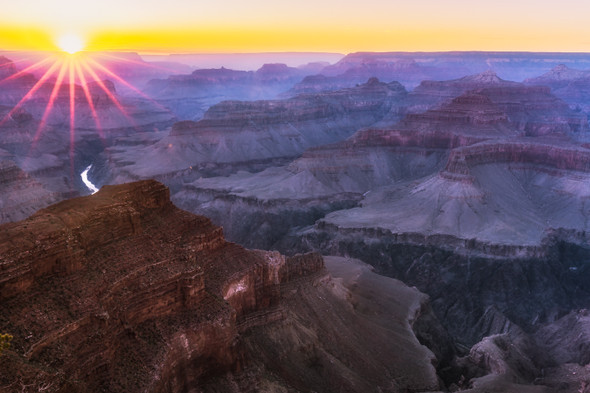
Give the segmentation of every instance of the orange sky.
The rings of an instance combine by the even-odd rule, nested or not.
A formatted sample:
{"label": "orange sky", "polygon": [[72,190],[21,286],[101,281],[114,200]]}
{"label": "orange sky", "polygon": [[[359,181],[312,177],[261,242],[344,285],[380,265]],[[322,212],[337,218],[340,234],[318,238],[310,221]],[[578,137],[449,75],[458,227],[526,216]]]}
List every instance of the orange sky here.
{"label": "orange sky", "polygon": [[590,24],[586,21],[590,12],[590,2],[578,0],[547,1],[503,0],[490,1],[464,0],[416,0],[403,2],[392,0],[300,0],[291,2],[275,0],[222,0],[203,2],[192,0],[104,0],[88,2],[79,0],[19,0],[3,4],[0,16],[0,49],[10,50],[29,49],[54,50],[59,36],[67,33],[79,35],[86,42],[88,50],[129,50],[145,52],[231,52],[282,51],[324,51],[337,52],[374,51],[499,50],[560,51],[590,51]]}

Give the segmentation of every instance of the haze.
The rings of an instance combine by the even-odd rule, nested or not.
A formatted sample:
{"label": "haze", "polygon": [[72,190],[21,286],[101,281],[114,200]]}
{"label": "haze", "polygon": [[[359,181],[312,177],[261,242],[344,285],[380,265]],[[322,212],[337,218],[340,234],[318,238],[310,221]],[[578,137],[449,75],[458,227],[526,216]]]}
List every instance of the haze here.
{"label": "haze", "polygon": [[458,0],[446,1],[424,0],[411,2],[372,0],[363,2],[327,0],[316,1],[278,2],[268,0],[200,2],[181,0],[158,1],[154,0],[106,0],[98,2],[28,0],[3,4],[0,26],[0,48],[14,50],[30,49],[53,50],[58,35],[77,34],[84,38],[90,50],[135,50],[147,52],[179,52],[332,51],[338,52],[407,50],[412,51],[453,50],[588,51],[590,26],[585,19],[590,10],[590,3],[578,0],[570,0],[559,2],[503,1],[489,2]]}

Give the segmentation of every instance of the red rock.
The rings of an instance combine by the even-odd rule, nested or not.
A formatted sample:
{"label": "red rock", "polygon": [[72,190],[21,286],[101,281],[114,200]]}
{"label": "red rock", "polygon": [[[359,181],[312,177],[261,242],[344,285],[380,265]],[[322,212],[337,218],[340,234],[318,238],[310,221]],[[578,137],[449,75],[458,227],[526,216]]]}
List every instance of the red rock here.
{"label": "red rock", "polygon": [[[409,328],[407,320],[426,298],[417,291],[404,287],[398,288],[409,299],[395,303],[401,315],[395,337],[411,355],[413,366],[389,366],[391,351],[401,347],[388,341],[387,352],[376,360],[371,356],[372,367],[361,367],[367,348],[382,340],[364,339],[366,326],[378,326],[354,319],[350,327],[339,328],[343,336],[331,334],[326,342],[317,338],[329,331],[323,323],[336,324],[345,315],[355,313],[346,298],[326,274],[322,256],[312,254],[285,257],[277,252],[251,251],[224,240],[221,229],[211,224],[211,220],[178,209],[169,201],[169,189],[154,181],[144,181],[116,186],[105,186],[95,195],[68,200],[46,208],[23,221],[0,226],[0,327],[14,335],[12,349],[0,356],[0,391],[27,385],[71,392],[132,392],[136,391],[173,392],[201,389],[210,386],[230,392],[262,389],[274,379],[280,386],[331,391],[335,385],[372,386],[377,375],[377,384],[386,388],[395,374],[410,367],[413,379],[401,385],[437,388],[438,384],[432,363],[432,353],[421,346]],[[309,309],[295,307],[293,301],[282,303],[298,291],[304,291],[307,305],[314,308],[338,307],[338,314],[330,310],[302,323]],[[288,354],[285,359],[299,374],[281,368],[276,359],[268,361],[277,352]],[[308,364],[318,352],[325,363],[320,373]],[[293,352],[291,345],[294,336],[303,348]],[[346,339],[354,331],[360,340],[348,344]],[[379,337],[391,332],[386,328],[378,327]],[[270,347],[264,339],[267,334],[274,338]]]}

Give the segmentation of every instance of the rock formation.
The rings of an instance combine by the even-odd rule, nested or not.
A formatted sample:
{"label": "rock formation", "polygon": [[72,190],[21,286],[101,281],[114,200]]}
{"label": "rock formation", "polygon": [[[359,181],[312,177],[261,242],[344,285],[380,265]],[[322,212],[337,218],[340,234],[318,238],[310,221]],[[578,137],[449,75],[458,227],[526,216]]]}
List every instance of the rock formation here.
{"label": "rock formation", "polygon": [[[306,74],[280,64],[268,64],[257,71],[203,70],[151,84],[161,95],[195,115],[165,131],[111,129],[105,146],[85,135],[78,140],[74,167],[93,165],[90,176],[100,184],[155,176],[169,185],[173,203],[192,212],[209,216],[229,239],[247,246],[293,254],[312,251],[341,256],[322,259],[313,253],[287,257],[272,251],[250,251],[224,240],[220,230],[207,220],[176,209],[169,201],[166,188],[152,181],[105,188],[94,197],[72,200],[43,210],[27,220],[0,227],[0,297],[0,330],[15,334],[14,350],[0,357],[0,385],[7,391],[56,387],[64,391],[393,391],[502,391],[587,393],[590,388],[588,313],[590,160],[584,93],[585,73],[559,66],[539,81],[510,82],[540,73],[556,63],[588,68],[588,55],[546,54],[464,53],[432,54],[353,54],[297,86],[303,94],[265,101],[226,100],[211,107],[201,120],[206,104],[193,96],[201,91],[212,103],[234,94],[266,94]],[[5,184],[19,188],[11,179],[23,178],[36,194],[15,211],[29,204],[39,207],[42,195],[77,189],[64,175],[70,136],[55,121],[41,137],[36,152],[27,154],[40,121],[33,107],[15,113],[3,126],[0,156],[17,164],[5,166]],[[355,87],[341,88],[357,78],[379,75],[444,75],[448,70],[453,76],[430,78],[408,93],[398,82],[383,83],[375,78]],[[376,276],[351,256],[370,263],[377,272],[416,287],[412,290],[394,279]],[[152,115],[131,114],[148,127]],[[68,99],[67,91],[59,91],[58,103]],[[11,109],[0,105],[0,115]]]}
{"label": "rock formation", "polygon": [[164,105],[172,109],[178,118],[182,120],[199,120],[207,108],[225,100],[249,100],[274,99],[280,94],[290,89],[293,85],[301,80],[309,71],[291,67],[278,63],[263,64],[257,71],[244,71],[228,69],[224,67],[213,69],[198,69],[187,75],[173,75],[165,79],[154,79],[147,84],[145,91]]}
{"label": "rock formation", "polygon": [[548,72],[537,77],[525,80],[525,83],[533,85],[542,85],[549,86],[554,94],[569,104],[573,109],[584,111],[587,115],[590,111],[590,107],[587,103],[590,96],[590,70],[579,70],[570,68],[563,64],[555,67]]}
{"label": "rock formation", "polygon": [[[43,209],[24,221],[0,226],[0,328],[14,336],[12,347],[0,357],[0,390],[11,391],[29,388],[73,392],[140,392],[223,391],[234,392],[270,390],[330,392],[341,388],[349,392],[423,390],[439,389],[433,354],[417,341],[411,325],[423,316],[433,322],[425,296],[399,282],[375,275],[357,262],[329,259],[327,275],[321,255],[311,254],[286,257],[276,252],[250,251],[224,240],[221,228],[212,225],[210,220],[178,209],[170,202],[168,188],[152,180],[117,186],[105,186],[95,195],[65,201]],[[423,330],[438,331],[437,323],[421,324]],[[374,304],[373,297],[383,297],[383,303]]]}
{"label": "rock formation", "polygon": [[151,146],[111,152],[111,181],[119,182],[131,179],[154,177],[168,178],[185,174],[194,178],[205,175],[230,173],[240,169],[269,166],[273,161],[290,159],[299,155],[307,148],[344,139],[361,127],[375,123],[385,114],[402,106],[406,93],[405,89],[398,83],[386,84],[372,78],[367,83],[354,88],[316,95],[301,95],[290,99],[246,102],[242,101],[226,101],[211,107],[200,122],[185,121],[176,123],[168,136]]}
{"label": "rock formation", "polygon": [[[416,286],[433,298],[434,310],[455,338],[470,346],[486,336],[523,328],[530,332],[542,323],[552,323],[563,313],[586,305],[588,292],[574,290],[587,274],[569,254],[581,253],[588,241],[587,208],[589,174],[588,149],[572,140],[586,129],[585,120],[544,88],[499,81],[490,72],[485,83],[499,83],[498,87],[482,87],[476,82],[474,89],[423,113],[409,114],[392,128],[375,126],[359,131],[346,141],[310,149],[287,166],[250,174],[242,172],[228,177],[195,180],[174,196],[175,200],[184,207],[208,214],[227,227],[230,238],[259,247],[289,250],[320,250],[325,253],[358,257],[374,265],[379,272]],[[237,219],[224,219],[221,212],[228,212]],[[262,237],[267,243],[255,243]],[[537,277],[531,282],[524,277]]]}
{"label": "rock formation", "polygon": [[[467,80],[471,80],[475,89],[424,113],[410,113],[400,122],[390,127],[376,125],[359,131],[347,140],[338,143],[309,149],[287,166],[253,174],[237,174],[229,178],[195,180],[174,197],[181,206],[222,219],[222,212],[244,208],[241,218],[260,201],[264,204],[261,214],[266,219],[224,220],[230,238],[243,242],[259,239],[274,239],[269,243],[245,243],[256,247],[271,247],[278,239],[273,236],[248,237],[260,228],[268,227],[268,233],[286,233],[285,229],[270,229],[283,220],[290,222],[291,218],[280,219],[278,212],[268,215],[275,207],[290,214],[296,227],[310,225],[328,211],[363,201],[363,209],[355,211],[355,218],[374,204],[386,212],[370,214],[358,222],[377,223],[398,233],[451,234],[465,240],[484,236],[488,221],[495,216],[515,221],[500,226],[522,234],[517,237],[500,235],[510,243],[538,244],[550,226],[584,229],[583,220],[570,220],[580,205],[571,205],[571,214],[562,216],[553,223],[552,218],[541,216],[549,199],[536,197],[537,190],[523,186],[529,196],[512,194],[516,183],[505,191],[515,198],[535,201],[524,210],[537,213],[520,217],[495,206],[491,201],[503,205],[501,193],[496,200],[494,189],[501,186],[490,179],[497,178],[502,183],[504,170],[524,182],[526,178],[513,171],[518,164],[521,171],[529,166],[550,166],[559,171],[554,173],[551,182],[567,172],[582,195],[586,195],[577,179],[578,171],[586,172],[586,149],[569,141],[572,136],[583,134],[587,127],[586,120],[542,87],[529,87],[513,83],[504,83],[490,73],[481,77],[465,78],[462,89],[467,89]],[[435,210],[421,209],[418,214],[411,208],[417,199],[428,196],[423,203]],[[497,175],[479,172],[484,165],[499,164]],[[345,225],[351,212],[343,210],[338,225]],[[480,79],[502,86],[481,88]],[[424,185],[396,183],[414,181],[423,177]],[[388,187],[387,193],[369,194],[380,187]],[[467,208],[461,201],[466,200],[482,206]],[[457,206],[448,210],[438,205],[447,202]],[[392,209],[391,205],[406,202],[404,209]],[[549,176],[544,168],[539,176]],[[461,225],[453,225],[458,219]]]}

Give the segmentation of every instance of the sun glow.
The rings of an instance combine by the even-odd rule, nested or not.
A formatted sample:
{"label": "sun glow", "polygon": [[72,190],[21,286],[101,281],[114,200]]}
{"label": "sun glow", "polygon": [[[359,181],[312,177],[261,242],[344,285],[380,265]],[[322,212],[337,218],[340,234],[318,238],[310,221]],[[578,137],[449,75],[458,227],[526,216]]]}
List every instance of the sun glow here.
{"label": "sun glow", "polygon": [[84,43],[82,39],[78,36],[74,34],[67,34],[59,37],[57,41],[58,45],[63,51],[68,53],[73,54],[80,51],[80,50],[84,49]]}
{"label": "sun glow", "polygon": [[[88,52],[72,55],[83,48],[82,42],[78,37],[62,38],[58,42],[64,53],[51,53],[46,57],[0,80],[0,90],[3,84],[23,78],[31,78],[33,70],[39,75],[34,83],[19,100],[4,116],[0,116],[0,127],[14,120],[13,115],[17,114],[30,100],[45,101],[45,107],[36,126],[37,130],[32,138],[28,158],[38,154],[37,147],[46,131],[56,128],[52,121],[52,114],[67,113],[69,122],[63,124],[63,129],[69,128],[69,150],[71,173],[71,178],[74,178],[74,161],[77,124],[77,119],[88,117],[94,120],[96,132],[102,141],[106,144],[106,138],[101,121],[101,114],[96,103],[100,99],[102,111],[106,110],[111,105],[119,111],[127,120],[127,126],[138,129],[135,120],[127,111],[127,107],[121,102],[110,80],[122,85],[139,95],[147,99],[160,108],[168,110],[128,82],[109,67],[131,62],[138,66],[153,67],[147,63],[136,61],[113,55],[107,55]],[[106,103],[103,98],[96,98],[105,95],[110,103]],[[30,83],[28,79],[22,83]],[[110,86],[106,84],[108,78]]]}

